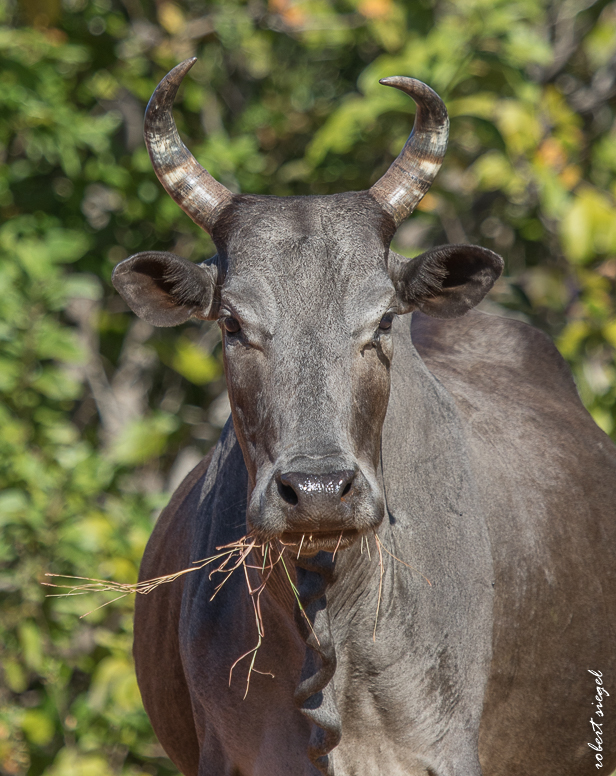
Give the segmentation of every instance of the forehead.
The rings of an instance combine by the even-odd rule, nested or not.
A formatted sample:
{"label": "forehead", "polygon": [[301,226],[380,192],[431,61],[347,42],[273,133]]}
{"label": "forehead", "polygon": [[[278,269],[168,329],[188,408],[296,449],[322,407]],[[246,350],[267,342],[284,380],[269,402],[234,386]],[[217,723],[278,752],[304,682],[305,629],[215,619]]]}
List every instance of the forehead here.
{"label": "forehead", "polygon": [[214,236],[225,266],[224,293],[247,301],[259,299],[268,307],[275,302],[278,307],[292,304],[298,314],[302,308],[325,307],[358,297],[365,303],[391,288],[386,271],[386,257],[392,229],[380,208],[365,192],[317,197],[273,197],[237,196],[223,219],[223,228]]}
{"label": "forehead", "polygon": [[249,271],[281,271],[287,273],[347,275],[351,273],[374,271],[379,265],[385,267],[386,253],[390,237],[386,220],[377,204],[364,192],[347,194],[307,197],[236,196],[230,209],[223,219],[223,227],[215,237],[218,247],[223,249],[227,272],[232,275]]}

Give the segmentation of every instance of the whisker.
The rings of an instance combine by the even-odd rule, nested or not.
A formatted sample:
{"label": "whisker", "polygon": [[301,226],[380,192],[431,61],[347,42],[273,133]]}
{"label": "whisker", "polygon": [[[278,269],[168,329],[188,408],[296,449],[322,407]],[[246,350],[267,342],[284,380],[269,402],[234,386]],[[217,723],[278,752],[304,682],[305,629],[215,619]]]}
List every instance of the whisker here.
{"label": "whisker", "polygon": [[301,551],[305,536],[305,534],[302,534],[302,538],[301,539],[300,544],[297,555],[297,559],[299,559],[301,552]]}

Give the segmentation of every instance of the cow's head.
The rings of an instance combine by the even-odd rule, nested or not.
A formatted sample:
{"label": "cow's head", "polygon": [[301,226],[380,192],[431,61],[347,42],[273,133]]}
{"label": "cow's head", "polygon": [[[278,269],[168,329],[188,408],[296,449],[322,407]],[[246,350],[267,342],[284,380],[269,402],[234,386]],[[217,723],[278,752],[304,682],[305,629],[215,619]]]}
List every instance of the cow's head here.
{"label": "cow's head", "polygon": [[219,254],[201,266],[167,253],[140,253],[119,264],[113,275],[114,285],[138,316],[157,326],[174,326],[192,317],[218,321],[222,329],[225,367],[235,429],[249,474],[248,527],[265,540],[277,537],[300,548],[303,555],[350,546],[363,533],[376,529],[384,517],[384,502],[379,477],[380,439],[389,397],[393,317],[417,309],[438,317],[460,316],[480,301],[501,272],[502,260],[490,251],[472,246],[443,246],[408,261],[388,250],[394,231],[426,193],[441,164],[447,143],[448,119],[444,104],[429,87],[411,78],[395,77],[380,82],[408,93],[417,104],[416,124],[402,152],[385,174],[369,191],[325,196],[283,198],[232,194],[198,164],[179,138],[170,110],[180,82],[195,60],[189,60],[171,71],[157,88],[146,111],[145,138],[156,174],[167,191],[194,221],[211,233]]}

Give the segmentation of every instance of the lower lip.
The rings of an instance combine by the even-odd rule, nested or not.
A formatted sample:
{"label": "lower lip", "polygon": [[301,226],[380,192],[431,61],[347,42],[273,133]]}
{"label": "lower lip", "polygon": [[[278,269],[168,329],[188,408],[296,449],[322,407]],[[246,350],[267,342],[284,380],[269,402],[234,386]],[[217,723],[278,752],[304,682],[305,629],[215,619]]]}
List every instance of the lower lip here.
{"label": "lower lip", "polygon": [[311,533],[286,532],[281,535],[279,539],[281,543],[294,551],[297,547],[298,556],[310,556],[322,551],[334,553],[334,552],[346,549],[356,542],[360,536],[360,532],[354,529],[338,532],[315,532]]}

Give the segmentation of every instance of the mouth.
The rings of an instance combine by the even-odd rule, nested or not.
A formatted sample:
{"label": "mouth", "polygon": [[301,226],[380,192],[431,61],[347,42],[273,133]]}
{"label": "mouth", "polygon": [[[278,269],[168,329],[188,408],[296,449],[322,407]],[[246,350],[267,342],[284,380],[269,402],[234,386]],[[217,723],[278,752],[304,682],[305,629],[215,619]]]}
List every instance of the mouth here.
{"label": "mouth", "polygon": [[289,531],[285,532],[279,537],[279,541],[285,546],[289,547],[292,552],[297,552],[297,556],[311,557],[321,551],[334,553],[348,548],[360,538],[361,534],[357,529],[347,529],[339,531],[317,531],[295,532]]}

